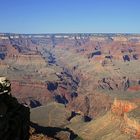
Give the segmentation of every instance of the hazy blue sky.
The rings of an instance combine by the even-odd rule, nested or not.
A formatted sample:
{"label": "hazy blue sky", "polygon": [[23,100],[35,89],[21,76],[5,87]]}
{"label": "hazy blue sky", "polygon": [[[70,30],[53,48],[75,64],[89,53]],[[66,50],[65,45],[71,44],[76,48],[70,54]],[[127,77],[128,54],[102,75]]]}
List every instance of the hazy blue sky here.
{"label": "hazy blue sky", "polygon": [[0,32],[5,32],[28,33],[51,33],[86,32],[91,32],[95,33],[102,32],[117,32],[140,33],[140,0],[0,0]]}

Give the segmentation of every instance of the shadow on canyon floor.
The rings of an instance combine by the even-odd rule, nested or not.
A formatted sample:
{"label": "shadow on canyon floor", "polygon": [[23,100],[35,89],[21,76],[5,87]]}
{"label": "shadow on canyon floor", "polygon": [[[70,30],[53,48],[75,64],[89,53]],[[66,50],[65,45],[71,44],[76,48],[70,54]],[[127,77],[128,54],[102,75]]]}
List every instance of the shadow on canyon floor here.
{"label": "shadow on canyon floor", "polygon": [[60,140],[60,139],[56,137],[57,133],[61,132],[62,131],[70,133],[70,140],[74,140],[79,136],[73,132],[73,131],[68,128],[64,128],[54,127],[49,127],[39,126],[38,124],[31,122],[30,126],[31,124],[31,128],[32,127],[36,129],[36,133],[41,133],[48,136],[49,137],[55,138],[56,140]]}

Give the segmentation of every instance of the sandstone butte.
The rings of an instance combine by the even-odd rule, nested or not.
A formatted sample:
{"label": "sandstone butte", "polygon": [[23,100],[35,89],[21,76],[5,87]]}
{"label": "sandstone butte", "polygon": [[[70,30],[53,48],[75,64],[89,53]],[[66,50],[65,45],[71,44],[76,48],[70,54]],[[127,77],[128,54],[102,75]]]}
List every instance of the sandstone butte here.
{"label": "sandstone butte", "polygon": [[123,127],[121,128],[123,133],[131,134],[132,135],[137,139],[139,139],[140,137],[140,123],[133,118],[129,118],[129,114],[128,116],[129,112],[130,112],[137,108],[137,105],[134,103],[132,103],[128,101],[119,100],[115,99],[111,108],[111,112],[116,115],[122,118],[124,122],[122,123],[125,123],[121,126]]}

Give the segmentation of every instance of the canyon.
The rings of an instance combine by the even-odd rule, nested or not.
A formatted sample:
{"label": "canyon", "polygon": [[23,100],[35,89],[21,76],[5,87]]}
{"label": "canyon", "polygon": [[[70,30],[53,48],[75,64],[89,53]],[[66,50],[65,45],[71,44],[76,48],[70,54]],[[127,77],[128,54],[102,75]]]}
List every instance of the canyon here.
{"label": "canyon", "polygon": [[37,134],[33,137],[40,137],[48,139],[71,140],[76,140],[80,139],[89,140],[135,140],[140,139],[140,113],[140,61],[140,34],[58,34],[20,34],[0,33],[0,76],[6,76],[11,81],[12,95],[16,97],[20,103],[30,107],[31,111],[31,120],[38,133],[44,133],[45,136]]}

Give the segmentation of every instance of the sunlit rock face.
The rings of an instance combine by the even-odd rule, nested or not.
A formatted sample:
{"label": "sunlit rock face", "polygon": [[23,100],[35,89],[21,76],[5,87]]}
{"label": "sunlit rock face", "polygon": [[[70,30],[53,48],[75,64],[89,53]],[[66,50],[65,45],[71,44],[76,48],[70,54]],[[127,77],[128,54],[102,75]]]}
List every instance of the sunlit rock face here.
{"label": "sunlit rock face", "polygon": [[124,114],[133,110],[138,107],[136,105],[135,103],[132,103],[128,101],[119,100],[115,99],[111,108],[111,110],[112,112],[117,114],[120,115],[124,115]]}

